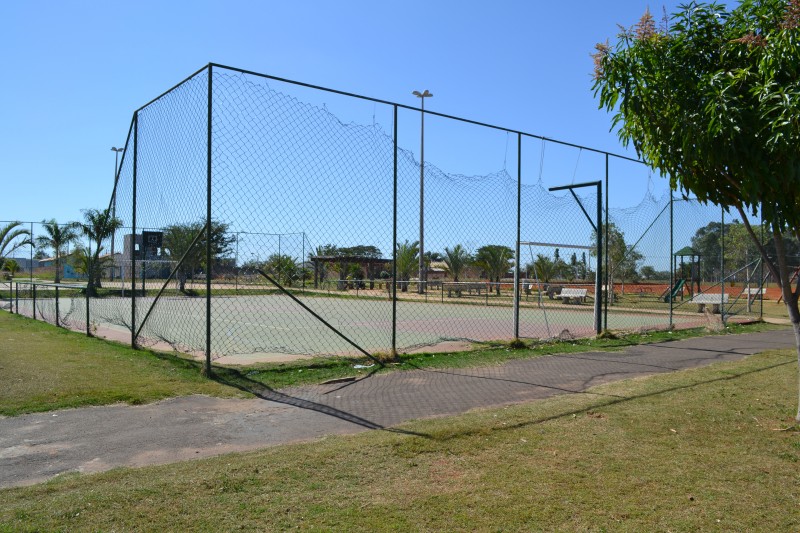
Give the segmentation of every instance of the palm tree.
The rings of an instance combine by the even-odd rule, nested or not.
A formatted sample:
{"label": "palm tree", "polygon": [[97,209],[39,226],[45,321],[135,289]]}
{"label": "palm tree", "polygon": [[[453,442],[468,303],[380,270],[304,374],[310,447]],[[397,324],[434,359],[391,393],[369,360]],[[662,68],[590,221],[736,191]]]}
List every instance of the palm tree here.
{"label": "palm tree", "polygon": [[472,259],[469,253],[459,243],[451,250],[446,247],[443,259],[447,267],[447,272],[451,274],[454,282],[458,282],[461,274],[471,261]]}
{"label": "palm tree", "polygon": [[289,286],[302,275],[300,267],[296,259],[288,255],[273,254],[267,260],[264,266],[266,271],[276,277],[277,283]]}
{"label": "palm tree", "polygon": [[19,264],[16,260],[12,259],[6,259],[2,266],[2,270],[8,272],[9,279],[13,278],[20,268]]}
{"label": "palm tree", "polygon": [[0,268],[3,268],[4,259],[21,247],[28,245],[33,245],[30,230],[18,228],[23,224],[18,221],[13,221],[0,228]]}
{"label": "palm tree", "polygon": [[536,270],[538,276],[541,281],[547,283],[559,275],[559,263],[546,256],[538,253],[533,266]]}
{"label": "palm tree", "polygon": [[96,289],[100,287],[103,262],[100,258],[101,253],[104,249],[103,242],[112,236],[116,231],[122,227],[122,220],[111,215],[110,209],[101,210],[93,209],[88,209],[83,211],[85,222],[80,225],[81,232],[94,244],[93,249],[87,256],[88,263],[87,267],[88,273],[87,292],[90,297],[96,295]]}
{"label": "palm tree", "polygon": [[[397,243],[396,260],[397,281],[401,281],[408,282],[413,271],[418,264],[419,252],[419,243],[417,240],[410,244],[407,239],[404,243]],[[404,283],[401,287],[401,292],[408,292],[408,283]]]}
{"label": "palm tree", "polygon": [[75,222],[59,225],[55,219],[42,220],[42,226],[46,235],[41,235],[36,238],[36,243],[39,248],[49,248],[53,250],[55,263],[55,283],[60,283],[61,267],[61,260],[64,254],[64,248],[70,243],[76,240],[79,237],[77,232],[79,225]]}
{"label": "palm tree", "polygon": [[500,278],[507,273],[512,264],[513,252],[509,247],[501,245],[486,245],[477,250],[474,263],[485,272],[491,282],[496,280],[496,295],[500,295]]}

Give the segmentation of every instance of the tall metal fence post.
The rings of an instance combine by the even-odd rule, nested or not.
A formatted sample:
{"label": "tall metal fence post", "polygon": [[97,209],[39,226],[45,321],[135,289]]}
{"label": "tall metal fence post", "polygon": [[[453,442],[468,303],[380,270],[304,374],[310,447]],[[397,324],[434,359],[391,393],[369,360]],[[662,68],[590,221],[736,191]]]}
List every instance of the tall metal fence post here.
{"label": "tall metal fence post", "polygon": [[90,296],[87,282],[87,288],[85,292],[86,304],[86,335],[91,337],[90,320]]}
{"label": "tall metal fence post", "polygon": [[55,288],[55,326],[59,328],[59,289],[57,285]]}
{"label": "tall metal fence post", "polygon": [[673,330],[673,313],[674,299],[673,290],[675,282],[674,265],[673,257],[674,251],[674,204],[672,191],[670,188],[670,247],[669,256],[670,274],[669,285],[667,289],[667,295],[669,299],[669,329]]}
{"label": "tall metal fence post", "polygon": [[397,227],[398,205],[398,107],[395,103],[393,107],[393,236],[392,259],[392,324],[391,347],[391,358],[396,356],[397,298],[397,266],[396,262],[397,258]]}
{"label": "tall metal fence post", "polygon": [[720,279],[721,291],[720,312],[723,325],[726,323],[725,316],[725,306],[724,302],[725,294],[725,246],[724,242],[725,234],[725,226],[724,207],[721,207],[721,218],[720,241],[721,250],[720,267]]}
{"label": "tall metal fence post", "polygon": [[136,245],[136,238],[137,184],[138,160],[138,110],[134,117],[134,139],[132,185],[132,224],[130,248],[131,291],[131,346],[135,349],[137,345],[136,329],[136,277],[135,273],[136,259],[136,255],[135,251]]}
{"label": "tall metal fence post", "polygon": [[[597,248],[597,267],[598,271],[596,276],[595,287],[595,305],[594,307],[596,332],[599,336],[603,330],[602,301],[602,266],[603,256],[602,245],[603,247],[602,238],[603,225],[602,218],[602,185],[600,181],[597,182]],[[605,326],[607,330],[607,312]],[[606,216],[608,216],[608,211],[606,208]],[[606,155],[606,164],[608,160]],[[608,240],[606,238],[606,246]],[[606,286],[607,291],[609,286]]]}
{"label": "tall metal fence post", "polygon": [[521,134],[518,133],[517,160],[517,205],[515,258],[514,281],[514,289],[513,293],[514,303],[514,311],[513,315],[514,325],[514,340],[519,340],[520,320],[520,290],[520,251],[521,229],[521,178],[522,174],[521,169],[522,156],[521,152],[522,148],[521,138]]}
{"label": "tall metal fence post", "polygon": [[32,317],[35,321],[36,317],[36,285],[32,285]]}
{"label": "tall metal fence post", "polygon": [[238,281],[239,277],[238,254],[239,244],[240,232],[235,232],[235,257],[234,261],[235,281],[235,290],[238,295]]}
{"label": "tall metal fence post", "polygon": [[[606,193],[605,202],[605,229],[606,233],[605,238],[605,266],[604,270],[605,274],[605,293],[599,291],[600,298],[604,298],[604,302],[601,308],[604,309],[603,318],[604,329],[608,330],[608,304],[613,295],[609,286],[609,240],[607,232],[609,231],[609,199],[610,195],[609,186],[609,154],[605,152],[605,187]],[[599,276],[601,261],[598,249],[598,274]],[[598,225],[598,241],[600,238],[600,228]],[[598,207],[601,201],[598,195]],[[601,218],[598,215],[598,220]]]}
{"label": "tall metal fence post", "polygon": [[[765,283],[764,268],[764,260],[762,259],[760,263],[759,281],[760,281],[759,287],[760,291],[760,307],[759,318],[763,321],[763,301],[766,296],[766,292],[767,284]],[[762,204],[761,214],[760,233],[760,239],[763,247],[764,241],[764,227],[763,208]]]}
{"label": "tall metal fence post", "polygon": [[212,132],[213,80],[213,66],[208,64],[207,109],[207,209],[206,216],[208,227],[206,238],[206,336],[205,375],[211,377],[211,285],[212,263],[211,245],[213,232],[212,221]]}
{"label": "tall metal fence post", "polygon": [[34,246],[33,221],[30,224],[30,238],[31,242],[30,247],[30,261],[29,270],[30,274],[29,278],[32,283],[33,279],[33,262]]}

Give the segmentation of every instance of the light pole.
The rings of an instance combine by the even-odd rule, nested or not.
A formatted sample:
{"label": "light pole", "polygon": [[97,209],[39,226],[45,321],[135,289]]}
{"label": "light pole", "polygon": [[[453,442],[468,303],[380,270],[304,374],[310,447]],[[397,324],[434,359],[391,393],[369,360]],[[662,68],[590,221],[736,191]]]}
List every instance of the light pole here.
{"label": "light pole", "polygon": [[[114,178],[112,184],[112,210],[111,215],[113,220],[115,218],[116,206],[116,182],[118,170],[118,161],[119,153],[124,151],[124,148],[120,148],[112,147],[111,149],[115,154],[115,163]],[[112,260],[111,279],[113,281],[115,276],[116,264],[116,259],[114,254],[115,250],[115,235],[113,232],[111,238],[111,256]]]}
{"label": "light pole", "polygon": [[425,293],[426,272],[424,260],[424,115],[424,102],[426,97],[431,97],[434,95],[426,89],[421,93],[415,90],[411,93],[421,99],[421,139],[420,162],[420,227],[419,250],[419,274],[418,293],[421,294]]}

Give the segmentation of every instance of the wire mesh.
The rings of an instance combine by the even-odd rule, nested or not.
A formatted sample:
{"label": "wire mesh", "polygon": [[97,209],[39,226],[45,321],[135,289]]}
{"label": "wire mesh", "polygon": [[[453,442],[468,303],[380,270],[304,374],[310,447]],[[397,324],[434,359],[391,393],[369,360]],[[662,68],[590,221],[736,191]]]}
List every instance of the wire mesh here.
{"label": "wire mesh", "polygon": [[57,326],[82,331],[91,331],[93,327],[91,318],[87,329],[87,316],[85,286],[48,282],[35,282],[16,280],[10,293],[13,300],[13,310],[18,314],[53,324]]}
{"label": "wire mesh", "polygon": [[[673,197],[663,184],[659,188],[642,164],[613,160],[607,154],[390,104],[371,101],[216,66],[202,70],[135,113],[109,205],[123,226],[102,243],[102,291],[88,300],[59,287],[59,298],[41,286],[33,304],[33,285],[18,284],[20,313],[79,329],[86,328],[86,304],[91,317],[89,328],[103,335],[144,345],[162,343],[187,352],[214,356],[264,354],[276,356],[343,354],[413,349],[522,338],[570,338],[593,335],[599,322],[607,329],[633,331],[697,326],[758,316],[767,278],[754,247],[743,240],[743,224],[719,208]],[[605,198],[598,199],[595,186],[551,192],[551,187],[592,183],[601,180]],[[29,283],[54,265],[36,267],[29,247]],[[601,223],[603,245],[598,256],[597,223]],[[695,257],[679,254],[684,248],[698,252]]]}

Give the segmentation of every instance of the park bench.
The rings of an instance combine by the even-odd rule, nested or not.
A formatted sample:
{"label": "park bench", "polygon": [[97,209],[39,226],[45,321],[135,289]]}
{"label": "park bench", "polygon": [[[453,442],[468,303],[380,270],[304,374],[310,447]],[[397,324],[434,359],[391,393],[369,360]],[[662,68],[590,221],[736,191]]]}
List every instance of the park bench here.
{"label": "park bench", "polygon": [[716,314],[720,313],[720,305],[728,303],[729,295],[727,294],[697,294],[689,301],[698,305],[698,312],[704,312],[706,305],[712,305],[712,312]]}
{"label": "park bench", "polygon": [[442,288],[447,290],[448,297],[451,297],[454,291],[458,297],[461,297],[463,291],[467,291],[471,295],[473,290],[475,290],[479,296],[482,290],[486,288],[486,283],[453,282],[448,283],[442,283]]}
{"label": "park bench", "polygon": [[573,288],[562,288],[560,294],[557,296],[562,299],[564,303],[568,303],[572,302],[577,303],[581,303],[585,302],[587,294],[587,289]]}
{"label": "park bench", "polygon": [[748,298],[752,300],[759,299],[763,298],[764,290],[763,288],[745,288],[743,292]]}

